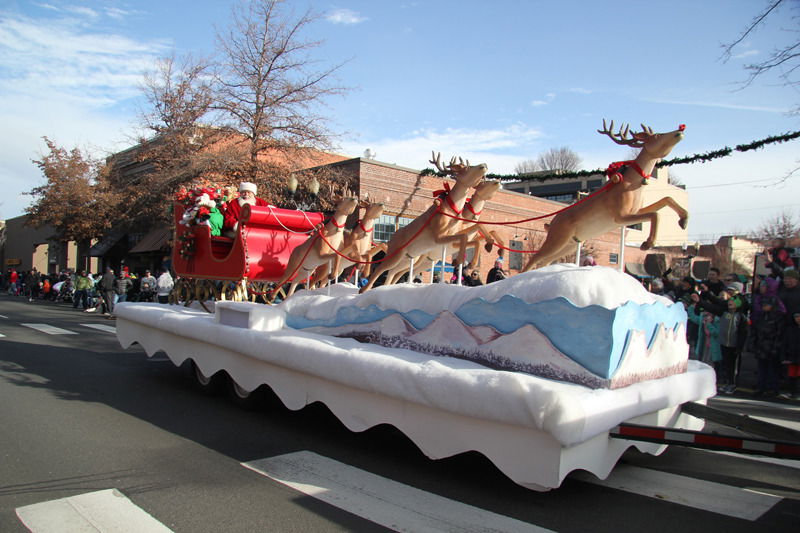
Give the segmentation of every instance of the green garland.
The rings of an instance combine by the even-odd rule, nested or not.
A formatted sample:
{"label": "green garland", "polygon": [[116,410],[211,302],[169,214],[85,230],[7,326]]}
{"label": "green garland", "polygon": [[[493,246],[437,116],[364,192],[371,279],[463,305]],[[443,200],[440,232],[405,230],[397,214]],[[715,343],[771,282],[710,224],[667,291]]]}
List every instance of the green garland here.
{"label": "green garland", "polygon": [[[744,152],[761,148],[769,144],[786,142],[800,137],[800,130],[780,135],[772,136],[746,144],[741,144],[732,149],[728,147],[706,153],[683,157],[664,160],[655,165],[661,167],[699,162],[704,163],[718,158],[730,156],[733,151]],[[552,179],[557,179],[584,177],[605,173],[605,169],[596,169],[594,170],[584,170],[575,172],[553,173],[543,175],[526,177],[515,174],[511,175],[487,174],[487,178],[492,180],[521,182],[530,181],[544,181]],[[424,176],[433,175],[444,177],[443,174],[427,167],[419,173]]]}

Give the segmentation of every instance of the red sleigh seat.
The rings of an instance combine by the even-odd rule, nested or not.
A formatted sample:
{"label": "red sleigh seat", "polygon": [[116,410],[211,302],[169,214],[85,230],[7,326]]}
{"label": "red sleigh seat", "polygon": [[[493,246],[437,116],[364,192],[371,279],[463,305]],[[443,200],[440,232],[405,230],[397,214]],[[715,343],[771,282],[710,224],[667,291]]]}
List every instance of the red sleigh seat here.
{"label": "red sleigh seat", "polygon": [[[175,205],[175,244],[173,251],[173,268],[179,276],[204,279],[237,280],[245,278],[252,281],[279,281],[284,274],[291,251],[306,240],[315,227],[325,219],[323,213],[290,210],[273,207],[261,207],[243,206],[239,227],[234,239],[210,236],[210,228],[204,225],[188,226],[180,224],[183,213],[183,206]],[[187,256],[181,255],[181,235],[188,231],[193,238],[194,252]]]}

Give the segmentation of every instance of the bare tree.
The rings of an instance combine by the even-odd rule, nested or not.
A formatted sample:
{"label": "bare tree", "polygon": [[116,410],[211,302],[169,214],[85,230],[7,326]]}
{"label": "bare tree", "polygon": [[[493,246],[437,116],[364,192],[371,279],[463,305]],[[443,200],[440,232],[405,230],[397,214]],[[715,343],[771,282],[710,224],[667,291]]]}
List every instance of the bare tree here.
{"label": "bare tree", "polygon": [[326,128],[326,121],[318,112],[326,97],[342,93],[344,88],[333,85],[334,75],[341,65],[317,69],[317,62],[310,58],[310,52],[321,45],[320,41],[307,40],[303,35],[319,17],[308,12],[298,18],[283,10],[284,0],[248,0],[234,8],[232,26],[227,32],[218,35],[218,43],[222,57],[215,85],[215,106],[223,115],[224,126],[246,138],[249,178],[270,190],[279,186],[268,177],[276,171],[266,166],[260,154],[305,148],[325,149],[331,146],[331,135]]}
{"label": "bare tree", "polygon": [[[795,38],[776,48],[761,62],[748,64],[743,67],[750,73],[748,77],[741,86],[747,87],[757,78],[770,72],[779,71],[778,77],[785,85],[797,87],[800,83],[800,79],[797,75],[800,68],[800,33],[798,26],[800,15],[795,15],[781,20],[788,23],[789,27],[787,30],[795,34]],[[744,42],[746,38],[756,31],[758,27],[763,25],[767,19],[776,19],[782,8],[789,9],[797,9],[800,3],[790,0],[771,0],[765,8],[753,18],[738,38],[730,43],[723,45],[723,61],[727,61],[734,57],[734,53],[738,46]],[[800,113],[800,105],[794,109],[793,113]]]}
{"label": "bare tree", "polygon": [[152,70],[145,73],[141,88],[147,106],[140,111],[140,122],[142,127],[154,135],[141,140],[137,146],[112,158],[109,168],[109,179],[127,200],[119,205],[117,223],[123,226],[135,226],[146,229],[159,222],[166,222],[169,218],[170,197],[180,188],[192,184],[223,166],[224,155],[209,148],[219,141],[218,128],[203,126],[200,122],[209,115],[212,103],[210,67],[208,61],[187,56],[179,59],[173,56],[159,59]]}
{"label": "bare tree", "polygon": [[527,174],[538,171],[535,159],[527,159],[522,161],[515,165],[514,170],[516,174],[521,175]]}
{"label": "bare tree", "polygon": [[794,213],[784,210],[783,211],[771,217],[763,222],[751,235],[752,239],[764,242],[768,242],[776,238],[781,238],[789,240],[800,236],[800,223]]}
{"label": "bare tree", "polygon": [[539,155],[535,160],[531,159],[525,160],[515,166],[515,172],[518,174],[523,174],[540,171],[551,171],[560,170],[568,172],[578,171],[583,163],[579,155],[568,147],[561,147],[559,148],[553,148]]}
{"label": "bare tree", "polygon": [[142,92],[148,105],[147,111],[140,112],[142,124],[157,135],[172,135],[185,132],[191,135],[195,127],[209,111],[212,103],[209,64],[205,59],[197,59],[187,56],[179,60],[174,55],[158,60],[153,70],[145,73],[142,85]]}

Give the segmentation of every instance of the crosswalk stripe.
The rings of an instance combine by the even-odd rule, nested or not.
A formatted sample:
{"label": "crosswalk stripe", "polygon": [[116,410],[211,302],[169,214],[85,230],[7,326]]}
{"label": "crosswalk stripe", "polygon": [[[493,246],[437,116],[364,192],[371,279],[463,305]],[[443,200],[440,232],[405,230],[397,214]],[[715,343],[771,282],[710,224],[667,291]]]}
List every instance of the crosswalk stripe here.
{"label": "crosswalk stripe", "polygon": [[116,333],[116,327],[106,324],[79,324],[82,326],[99,330],[110,333]]}
{"label": "crosswalk stripe", "polygon": [[393,530],[400,531],[428,532],[473,531],[514,532],[526,531],[545,532],[550,530],[449,499],[397,482],[379,476],[308,451],[302,451],[241,464],[246,467],[312,497]]}
{"label": "crosswalk stripe", "polygon": [[169,529],[131,501],[115,488],[25,506],[16,509],[17,516],[32,533],[62,533],[126,531],[141,533],[172,533]]}
{"label": "crosswalk stripe", "polygon": [[[722,405],[729,404],[743,404],[749,406],[757,406],[774,408],[777,403],[768,401],[748,398],[724,397],[717,396],[713,398],[712,404],[718,404]],[[800,411],[800,406],[787,405],[783,403],[779,405],[783,411]]]}
{"label": "crosswalk stripe", "polygon": [[783,499],[778,496],[762,493],[751,490],[628,465],[617,465],[606,480],[600,480],[593,475],[586,472],[574,472],[570,474],[571,478],[591,483],[686,506],[738,518],[754,521]]}
{"label": "crosswalk stripe", "polygon": [[24,323],[20,325],[51,335],[55,335],[78,334],[75,332],[71,331],[60,328],[46,324],[32,323]]}
{"label": "crosswalk stripe", "polygon": [[757,419],[762,421],[781,426],[800,431],[800,421],[781,419],[771,417],[767,417],[758,415],[751,415],[750,414],[751,418]]}

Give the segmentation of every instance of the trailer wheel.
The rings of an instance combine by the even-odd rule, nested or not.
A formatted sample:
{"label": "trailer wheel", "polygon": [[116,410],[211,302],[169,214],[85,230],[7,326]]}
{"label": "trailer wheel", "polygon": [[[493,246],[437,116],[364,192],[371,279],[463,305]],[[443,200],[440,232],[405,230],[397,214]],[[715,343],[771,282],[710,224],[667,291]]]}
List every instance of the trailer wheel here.
{"label": "trailer wheel", "polygon": [[208,377],[204,375],[196,363],[192,362],[192,373],[194,380],[195,387],[202,393],[212,395],[217,393],[220,391],[223,380],[222,373],[218,372],[212,376]]}
{"label": "trailer wheel", "polygon": [[236,404],[245,409],[250,410],[254,410],[258,408],[259,400],[259,389],[256,389],[250,392],[247,391],[239,385],[231,378],[229,381],[229,395]]}

